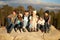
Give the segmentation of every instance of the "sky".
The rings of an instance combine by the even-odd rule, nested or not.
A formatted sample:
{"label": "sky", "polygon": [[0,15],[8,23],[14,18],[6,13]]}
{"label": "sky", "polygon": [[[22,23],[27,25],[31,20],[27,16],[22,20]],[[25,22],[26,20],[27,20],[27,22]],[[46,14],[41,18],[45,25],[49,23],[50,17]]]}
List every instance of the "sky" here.
{"label": "sky", "polygon": [[[7,5],[18,4],[40,4],[48,6],[44,8],[53,9],[60,9],[60,0],[0,0],[0,5],[4,5],[9,4]],[[53,8],[49,6],[51,6],[58,6]]]}
{"label": "sky", "polygon": [[42,2],[49,3],[53,3],[60,4],[60,0],[5,0],[0,0],[0,2],[8,2],[6,1],[10,2],[13,1],[13,3],[16,1],[18,3],[19,2],[24,3],[22,2],[27,3],[25,2],[30,3],[32,2],[33,3],[38,3]]}

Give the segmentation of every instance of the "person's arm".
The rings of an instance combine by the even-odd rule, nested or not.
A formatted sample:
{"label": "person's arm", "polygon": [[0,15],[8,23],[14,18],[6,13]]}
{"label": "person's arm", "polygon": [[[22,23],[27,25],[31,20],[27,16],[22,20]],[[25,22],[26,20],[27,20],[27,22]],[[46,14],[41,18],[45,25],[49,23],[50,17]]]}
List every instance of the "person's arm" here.
{"label": "person's arm", "polygon": [[50,24],[51,20],[51,16],[49,16],[48,24]]}

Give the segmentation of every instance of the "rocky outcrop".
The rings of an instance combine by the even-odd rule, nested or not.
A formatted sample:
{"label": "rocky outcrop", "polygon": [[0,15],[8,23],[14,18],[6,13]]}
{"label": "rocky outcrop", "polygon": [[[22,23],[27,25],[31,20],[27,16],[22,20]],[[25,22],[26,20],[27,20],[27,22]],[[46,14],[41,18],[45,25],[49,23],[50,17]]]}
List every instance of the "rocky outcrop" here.
{"label": "rocky outcrop", "polygon": [[0,40],[58,40],[60,37],[60,32],[53,26],[51,26],[50,29],[49,33],[42,33],[41,31],[35,32],[24,32],[20,33],[19,31],[17,32],[14,31],[14,30],[9,34],[7,33],[5,27],[1,28],[0,29]]}

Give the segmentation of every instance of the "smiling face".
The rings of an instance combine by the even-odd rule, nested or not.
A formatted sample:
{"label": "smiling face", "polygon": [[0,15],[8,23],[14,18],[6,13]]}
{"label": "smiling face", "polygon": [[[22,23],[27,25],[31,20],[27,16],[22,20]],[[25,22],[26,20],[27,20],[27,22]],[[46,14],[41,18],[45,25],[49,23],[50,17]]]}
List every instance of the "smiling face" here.
{"label": "smiling face", "polygon": [[36,14],[36,11],[33,11],[33,16],[37,15]]}
{"label": "smiling face", "polygon": [[42,16],[41,18],[40,16],[40,20],[43,20]]}
{"label": "smiling face", "polygon": [[12,11],[14,12],[11,14],[16,15],[16,12]]}
{"label": "smiling face", "polygon": [[36,14],[36,11],[33,11],[33,14]]}
{"label": "smiling face", "polygon": [[45,16],[48,16],[48,13],[45,13]]}
{"label": "smiling face", "polygon": [[25,15],[28,16],[29,14],[29,12],[25,12]]}

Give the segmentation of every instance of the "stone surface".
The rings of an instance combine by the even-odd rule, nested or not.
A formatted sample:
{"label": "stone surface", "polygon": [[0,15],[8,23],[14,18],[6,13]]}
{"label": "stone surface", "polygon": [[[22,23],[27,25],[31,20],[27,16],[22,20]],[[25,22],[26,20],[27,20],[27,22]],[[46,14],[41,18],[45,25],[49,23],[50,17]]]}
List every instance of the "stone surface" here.
{"label": "stone surface", "polygon": [[35,32],[24,32],[20,33],[19,31],[17,32],[14,31],[14,30],[9,34],[7,33],[5,27],[0,28],[0,40],[56,40],[60,39],[60,32],[55,28],[53,27],[55,26],[51,26],[50,28],[50,32],[48,33],[42,33],[41,31]]}

